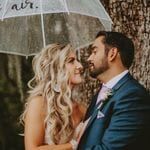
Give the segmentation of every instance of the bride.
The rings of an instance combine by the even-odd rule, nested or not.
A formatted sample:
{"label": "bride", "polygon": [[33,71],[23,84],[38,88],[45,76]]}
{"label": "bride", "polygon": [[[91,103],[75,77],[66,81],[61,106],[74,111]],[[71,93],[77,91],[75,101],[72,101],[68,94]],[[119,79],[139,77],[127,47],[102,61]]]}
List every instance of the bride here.
{"label": "bride", "polygon": [[82,80],[81,74],[83,69],[81,64],[77,60],[75,53],[71,46],[69,44],[65,46],[58,44],[50,44],[34,57],[33,61],[33,65],[34,77],[30,80],[29,85],[30,89],[29,96],[25,105],[26,106],[21,118],[23,120],[25,129],[24,133],[25,137],[25,150],[67,150],[76,149],[77,145],[77,140],[76,142],[77,134],[77,126],[79,129],[79,124],[82,120],[84,116],[85,112],[85,108],[80,104],[72,97],[72,93],[76,85],[81,84]]}

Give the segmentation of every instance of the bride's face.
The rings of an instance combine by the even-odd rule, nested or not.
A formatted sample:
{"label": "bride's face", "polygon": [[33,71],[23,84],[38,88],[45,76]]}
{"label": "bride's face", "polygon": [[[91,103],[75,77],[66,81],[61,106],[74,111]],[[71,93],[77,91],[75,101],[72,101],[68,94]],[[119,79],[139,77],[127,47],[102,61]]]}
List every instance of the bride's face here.
{"label": "bride's face", "polygon": [[80,84],[82,81],[82,75],[81,75],[83,71],[83,67],[79,61],[78,61],[74,52],[71,52],[68,57],[66,64],[66,69],[69,71],[70,77],[69,79],[71,86],[78,84]]}

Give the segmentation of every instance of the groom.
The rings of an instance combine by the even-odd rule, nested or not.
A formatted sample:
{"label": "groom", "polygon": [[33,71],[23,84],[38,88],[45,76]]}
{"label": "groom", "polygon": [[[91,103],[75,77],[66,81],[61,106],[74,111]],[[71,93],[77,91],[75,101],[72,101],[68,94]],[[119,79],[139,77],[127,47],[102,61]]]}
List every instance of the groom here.
{"label": "groom", "polygon": [[87,110],[86,119],[86,126],[82,135],[79,142],[78,150],[150,150],[150,97],[148,93],[130,74],[128,70],[132,63],[134,56],[134,46],[132,41],[127,37],[121,33],[115,32],[108,32],[102,31],[97,34],[95,41],[92,46],[90,58],[89,56],[88,60],[89,64],[90,74],[93,78],[96,78],[102,82],[102,87],[98,94],[93,98],[91,104]]}

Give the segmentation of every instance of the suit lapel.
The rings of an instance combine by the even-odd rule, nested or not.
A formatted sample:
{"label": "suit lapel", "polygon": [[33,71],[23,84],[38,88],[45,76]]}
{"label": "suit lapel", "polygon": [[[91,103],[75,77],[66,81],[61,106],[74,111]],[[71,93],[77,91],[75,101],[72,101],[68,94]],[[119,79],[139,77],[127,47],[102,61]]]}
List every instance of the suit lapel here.
{"label": "suit lapel", "polygon": [[[102,105],[100,109],[95,109],[96,110],[92,112],[94,113],[92,114],[90,119],[86,127],[86,129],[85,129],[83,134],[80,139],[79,145],[78,146],[78,150],[79,150],[81,145],[82,145],[84,140],[86,140],[86,137],[84,135],[87,135],[85,134],[88,129],[92,123],[95,119],[97,115],[99,110],[103,110],[102,109],[107,102],[106,103]],[[128,80],[132,80],[133,79],[131,75],[128,73],[119,81],[118,82],[113,88],[113,95],[108,101],[112,100],[110,99],[114,97],[118,89],[125,84]],[[97,99],[97,97],[94,98]],[[92,107],[94,108],[94,106]]]}
{"label": "suit lapel", "polygon": [[[86,112],[86,114],[83,121],[86,121],[93,113],[96,106],[97,96],[98,98],[99,89],[98,91],[94,97],[93,97],[91,102]],[[100,88],[101,88],[101,87],[100,86]]]}
{"label": "suit lapel", "polygon": [[[98,111],[100,111],[104,105],[104,103],[103,102],[99,102],[96,106],[94,111],[92,115],[91,114],[91,118],[90,118],[85,130],[89,127],[92,122],[96,117],[98,113]],[[101,107],[99,109],[98,106],[101,105]]]}
{"label": "suit lapel", "polygon": [[[125,82],[133,77],[128,73],[119,81],[118,82],[113,88],[113,93],[114,93],[112,97],[109,99],[111,99],[119,88],[125,83],[127,83]],[[98,110],[96,106],[95,108],[96,109],[91,116],[91,117],[89,121],[85,130],[88,128],[96,117],[98,113],[98,111],[102,110],[102,109],[107,102],[102,104],[102,105],[100,104],[103,102],[100,102],[95,106],[101,105],[101,106],[99,109]]]}
{"label": "suit lapel", "polygon": [[119,80],[117,84],[112,88],[115,93],[124,83],[126,83],[127,80],[132,79],[133,79],[131,75],[129,74],[131,73],[127,73],[121,80]]}

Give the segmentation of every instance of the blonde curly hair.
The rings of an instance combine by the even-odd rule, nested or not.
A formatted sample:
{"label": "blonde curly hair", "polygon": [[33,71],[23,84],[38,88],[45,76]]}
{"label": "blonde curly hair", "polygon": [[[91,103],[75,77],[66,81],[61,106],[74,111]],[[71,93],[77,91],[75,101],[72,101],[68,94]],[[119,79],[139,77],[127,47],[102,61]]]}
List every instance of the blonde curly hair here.
{"label": "blonde curly hair", "polygon": [[47,112],[46,116],[45,121],[46,124],[50,124],[50,131],[49,133],[52,140],[55,144],[60,144],[68,142],[72,139],[74,133],[74,129],[72,119],[71,117],[72,111],[71,90],[69,84],[69,74],[68,70],[66,70],[65,66],[68,56],[70,52],[74,51],[71,46],[72,45],[67,44],[69,45],[64,46],[60,44],[51,44],[46,47],[38,54],[33,58],[33,64],[34,77],[29,81],[28,85],[30,89],[29,92],[29,97],[28,97],[24,113],[22,115],[22,120],[24,120],[26,115],[28,104],[30,100],[34,97],[38,96],[42,96],[47,107]]}

